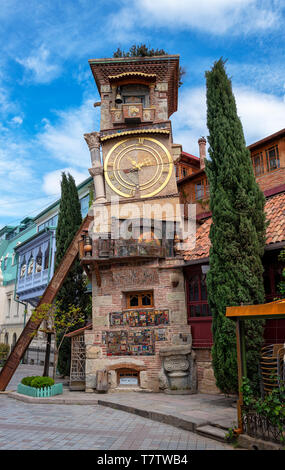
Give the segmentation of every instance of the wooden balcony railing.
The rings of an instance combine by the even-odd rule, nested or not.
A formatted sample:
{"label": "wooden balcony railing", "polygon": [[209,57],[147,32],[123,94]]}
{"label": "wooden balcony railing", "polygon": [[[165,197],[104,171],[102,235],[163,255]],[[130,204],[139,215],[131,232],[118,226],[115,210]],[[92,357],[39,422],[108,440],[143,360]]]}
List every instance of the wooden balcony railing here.
{"label": "wooden balcony railing", "polygon": [[112,260],[119,260],[123,258],[156,258],[173,257],[173,240],[162,240],[140,241],[132,239],[123,239],[113,240],[109,238],[100,238],[93,241],[92,243],[89,237],[84,236],[79,243],[79,250],[80,258],[87,260],[91,258],[97,261],[109,259]]}

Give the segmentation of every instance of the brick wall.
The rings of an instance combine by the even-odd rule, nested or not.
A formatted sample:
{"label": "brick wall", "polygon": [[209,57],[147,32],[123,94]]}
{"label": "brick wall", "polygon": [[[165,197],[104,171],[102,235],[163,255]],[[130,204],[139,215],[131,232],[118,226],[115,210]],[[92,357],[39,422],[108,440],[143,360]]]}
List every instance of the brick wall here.
{"label": "brick wall", "polygon": [[219,389],[217,388],[213,370],[212,365],[212,358],[210,349],[195,349],[196,356],[198,385],[198,392],[203,393],[214,394],[221,393]]}
{"label": "brick wall", "polygon": [[[183,272],[178,269],[160,269],[155,261],[141,265],[131,265],[119,266],[113,265],[112,269],[108,269],[101,272],[102,284],[99,289],[94,279],[93,283],[93,330],[85,332],[87,357],[86,364],[87,385],[92,382],[96,371],[111,365],[120,368],[127,363],[131,366],[138,366],[146,370],[141,375],[141,387],[158,392],[159,388],[158,374],[161,368],[161,360],[159,354],[159,348],[172,344],[174,335],[190,333],[190,327],[187,323],[187,319]],[[155,341],[155,354],[151,356],[107,356],[107,350],[106,345],[102,344],[102,332],[119,330],[132,331],[142,329],[138,327],[122,326],[109,326],[109,313],[126,310],[126,292],[138,292],[143,290],[152,290],[154,298],[154,309],[169,309],[169,325],[162,325],[158,327],[166,330],[166,341]],[[179,276],[179,285],[173,288],[171,279],[174,273]],[[149,283],[142,281],[149,272]],[[152,329],[157,327],[148,326],[144,328]],[[113,378],[112,386],[115,386]]]}

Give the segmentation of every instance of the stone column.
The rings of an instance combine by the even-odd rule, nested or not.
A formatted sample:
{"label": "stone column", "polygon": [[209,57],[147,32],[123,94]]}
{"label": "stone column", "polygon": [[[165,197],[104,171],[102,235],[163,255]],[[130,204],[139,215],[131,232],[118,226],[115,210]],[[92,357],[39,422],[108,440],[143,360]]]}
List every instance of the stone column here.
{"label": "stone column", "polygon": [[88,134],[83,134],[90,151],[92,166],[89,170],[90,175],[92,176],[94,181],[95,197],[95,203],[102,203],[106,202],[104,181],[103,174],[103,167],[101,161],[100,155],[100,151],[99,132],[93,132]]}

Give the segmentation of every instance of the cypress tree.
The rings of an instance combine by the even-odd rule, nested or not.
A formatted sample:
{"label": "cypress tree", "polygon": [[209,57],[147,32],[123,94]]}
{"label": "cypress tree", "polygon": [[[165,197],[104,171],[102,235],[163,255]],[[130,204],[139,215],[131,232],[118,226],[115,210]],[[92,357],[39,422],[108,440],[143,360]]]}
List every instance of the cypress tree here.
{"label": "cypress tree", "polygon": [[[81,209],[76,186],[74,179],[69,173],[67,177],[63,171],[61,185],[61,196],[57,229],[56,234],[56,268],[61,261],[81,224],[82,220]],[[60,302],[60,314],[64,313],[65,309],[68,310],[68,306],[73,305],[76,307],[81,307],[84,312],[88,300],[86,294],[86,284],[83,276],[83,272],[78,257],[73,264],[57,296],[56,300]],[[70,370],[70,358],[71,354],[70,339],[65,338],[61,347],[58,360],[58,369],[61,375],[68,375]],[[57,343],[62,339],[58,336]],[[77,328],[76,324],[72,330]],[[81,323],[78,327],[82,327]]]}
{"label": "cypress tree", "polygon": [[[214,64],[211,71],[206,72],[207,98],[207,118],[209,150],[210,160],[206,162],[206,172],[210,186],[210,207],[212,214],[212,223],[210,231],[211,248],[210,253],[210,269],[207,275],[208,300],[213,319],[212,325],[213,339],[212,357],[217,386],[225,393],[234,393],[238,390],[237,375],[235,323],[225,317],[226,307],[244,304],[256,304],[264,302],[264,294],[262,256],[264,251],[266,226],[264,210],[265,200],[264,196],[255,180],[249,152],[246,146],[241,122],[237,114],[235,99],[232,90],[231,80],[227,77],[224,61],[221,59]],[[258,382],[258,366],[260,350],[263,340],[263,324],[259,321],[249,320],[245,324],[246,334],[247,366],[248,377],[256,389]]]}

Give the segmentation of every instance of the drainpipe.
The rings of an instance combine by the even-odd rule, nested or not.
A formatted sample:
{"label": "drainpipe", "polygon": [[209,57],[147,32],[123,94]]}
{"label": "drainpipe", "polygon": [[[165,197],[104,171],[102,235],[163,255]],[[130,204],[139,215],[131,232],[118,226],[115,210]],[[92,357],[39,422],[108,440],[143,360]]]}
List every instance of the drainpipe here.
{"label": "drainpipe", "polygon": [[50,280],[50,275],[52,260],[52,250],[53,242],[52,244],[53,240],[53,233],[51,230],[50,237],[50,242],[49,253],[49,257],[48,274],[48,284]]}
{"label": "drainpipe", "polygon": [[24,319],[23,328],[24,328],[26,323],[27,307],[27,302],[23,302],[19,300],[17,295],[16,293],[16,289],[18,281],[18,273],[19,263],[17,263],[16,278],[16,280],[14,288],[14,301],[21,304],[25,306],[24,313]]}
{"label": "drainpipe", "polygon": [[[16,278],[16,280],[14,288],[14,301],[20,304],[24,305],[24,316],[23,329],[24,329],[26,324],[27,310],[27,302],[23,302],[19,300],[17,294],[16,295],[16,290],[18,279],[18,273],[19,263],[17,263]],[[21,363],[23,360],[22,358],[22,360]]]}
{"label": "drainpipe", "polygon": [[[43,376],[49,377],[50,358],[51,344],[52,333],[48,332],[47,335],[46,351],[45,356],[44,367]],[[51,231],[50,236],[50,244],[49,255],[48,276],[48,283],[49,285],[52,260],[52,249],[54,244],[53,241],[53,231]]]}

